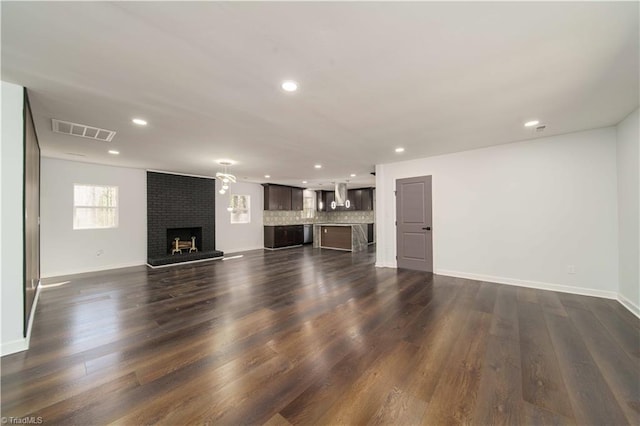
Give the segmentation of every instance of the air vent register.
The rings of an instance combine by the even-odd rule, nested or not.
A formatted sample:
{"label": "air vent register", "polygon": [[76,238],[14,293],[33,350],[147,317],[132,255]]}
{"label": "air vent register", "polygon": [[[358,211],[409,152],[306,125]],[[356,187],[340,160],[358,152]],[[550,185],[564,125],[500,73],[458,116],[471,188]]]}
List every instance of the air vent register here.
{"label": "air vent register", "polygon": [[68,122],[55,119],[52,119],[52,130],[57,133],[72,135],[100,141],[111,142],[116,133],[115,131],[107,130],[76,123]]}

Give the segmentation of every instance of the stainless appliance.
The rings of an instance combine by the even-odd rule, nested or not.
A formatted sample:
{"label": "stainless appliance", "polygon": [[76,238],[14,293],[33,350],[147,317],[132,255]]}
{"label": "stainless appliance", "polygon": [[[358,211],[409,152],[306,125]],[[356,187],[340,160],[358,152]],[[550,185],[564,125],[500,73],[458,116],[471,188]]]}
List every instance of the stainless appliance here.
{"label": "stainless appliance", "polygon": [[313,242],[313,225],[307,224],[305,224],[303,230],[303,242],[304,244],[308,244]]}

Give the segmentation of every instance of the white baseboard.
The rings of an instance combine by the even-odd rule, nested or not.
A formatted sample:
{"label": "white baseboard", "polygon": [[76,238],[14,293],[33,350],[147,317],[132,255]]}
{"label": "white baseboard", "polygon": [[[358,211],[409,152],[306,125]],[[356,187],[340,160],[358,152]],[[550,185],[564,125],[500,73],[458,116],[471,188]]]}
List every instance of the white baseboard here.
{"label": "white baseboard", "polygon": [[3,356],[28,350],[30,341],[32,328],[36,310],[42,286],[40,281],[37,286],[36,292],[33,303],[28,322],[27,329],[27,336],[23,338],[16,339],[12,341],[8,342],[2,344],[0,348],[0,356]]}
{"label": "white baseboard", "polygon": [[627,298],[621,294],[618,294],[618,301],[626,308],[637,317],[640,318],[640,307]]}
{"label": "white baseboard", "polygon": [[225,256],[229,255],[248,251],[259,250],[263,250],[264,248],[261,244],[260,246],[250,247],[249,248],[233,249],[228,251],[222,250]]}
{"label": "white baseboard", "polygon": [[397,265],[395,263],[387,262],[376,262],[375,267],[384,268],[392,268],[397,269]]}
{"label": "white baseboard", "polygon": [[4,356],[28,350],[28,342],[27,338],[21,338],[8,342],[2,343],[0,351],[1,351],[1,356]]}
{"label": "white baseboard", "polygon": [[133,262],[100,266],[95,266],[86,268],[82,268],[70,270],[48,272],[42,275],[42,278],[48,278],[80,274],[85,273],[96,272],[100,272],[114,269],[118,269],[130,267],[146,265],[146,259],[138,262]]}
{"label": "white baseboard", "polygon": [[264,250],[273,251],[277,251],[290,249],[295,248],[299,248],[303,246],[302,244],[297,244],[299,245],[294,245],[276,248],[273,248],[263,247]]}
{"label": "white baseboard", "polygon": [[618,299],[618,294],[614,292],[580,287],[576,287],[557,284],[532,281],[501,277],[477,274],[446,270],[436,270],[435,274],[481,281],[537,289],[554,291],[566,293],[582,295],[598,297],[610,299]]}

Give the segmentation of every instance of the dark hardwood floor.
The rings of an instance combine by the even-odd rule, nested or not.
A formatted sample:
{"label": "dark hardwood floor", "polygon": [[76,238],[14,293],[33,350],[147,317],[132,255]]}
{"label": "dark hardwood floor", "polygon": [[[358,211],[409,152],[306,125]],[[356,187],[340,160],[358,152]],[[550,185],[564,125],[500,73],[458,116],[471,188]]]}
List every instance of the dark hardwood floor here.
{"label": "dark hardwood floor", "polygon": [[375,268],[373,251],[356,254],[307,247],[286,250],[248,252],[242,258],[149,270],[143,267],[63,278],[68,284],[42,289],[29,351],[2,358],[2,416],[40,416],[46,424],[80,425],[195,424],[235,425],[240,424],[392,424],[403,425],[426,424],[552,424],[605,425],[640,424],[640,321],[616,301],[458,279],[411,271]]}

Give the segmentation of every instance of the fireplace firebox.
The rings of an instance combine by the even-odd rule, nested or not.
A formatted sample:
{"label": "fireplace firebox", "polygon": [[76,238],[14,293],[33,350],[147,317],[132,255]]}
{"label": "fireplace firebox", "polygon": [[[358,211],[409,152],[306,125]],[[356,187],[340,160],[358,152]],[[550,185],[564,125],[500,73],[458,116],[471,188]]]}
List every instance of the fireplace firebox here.
{"label": "fireplace firebox", "polygon": [[[167,254],[182,254],[202,250],[201,240],[202,242],[202,227],[193,227],[189,228],[167,228]],[[195,241],[195,250],[191,247]],[[176,246],[176,238],[178,238],[178,246]]]}

